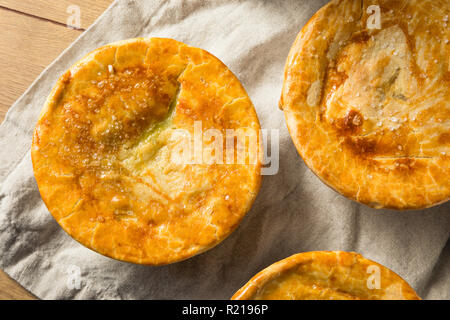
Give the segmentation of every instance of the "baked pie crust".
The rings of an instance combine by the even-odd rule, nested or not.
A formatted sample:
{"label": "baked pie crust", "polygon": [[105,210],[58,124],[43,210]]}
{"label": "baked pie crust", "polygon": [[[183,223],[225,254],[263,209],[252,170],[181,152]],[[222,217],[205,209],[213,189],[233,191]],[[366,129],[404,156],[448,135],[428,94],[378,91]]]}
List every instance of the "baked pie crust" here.
{"label": "baked pie crust", "polygon": [[368,300],[416,300],[420,299],[412,288],[399,276],[387,268],[375,262],[369,260],[356,253],[337,251],[316,251],[297,254],[275,263],[260,272],[256,275],[231,298],[235,300],[353,300],[361,299]]}
{"label": "baked pie crust", "polygon": [[[90,53],[61,76],[49,97],[37,123],[33,138],[32,151],[33,168],[42,198],[55,219],[68,234],[85,246],[102,254],[119,260],[148,265],[162,265],[182,260],[205,251],[218,244],[236,228],[254,201],[261,183],[261,148],[247,148],[243,161],[234,163],[212,162],[205,150],[214,156],[215,148],[210,149],[214,138],[203,140],[203,154],[207,160],[191,163],[192,158],[176,158],[186,142],[192,142],[196,122],[200,124],[204,134],[209,128],[225,135],[227,129],[243,129],[259,133],[260,127],[254,107],[240,82],[220,60],[207,52],[170,39],[153,38],[149,39],[139,38],[109,44]],[[191,134],[188,141],[178,129]],[[231,145],[231,151],[237,153],[238,143]]]}
{"label": "baked pie crust", "polygon": [[[284,111],[287,125],[298,152],[312,171],[328,185],[347,197],[375,208],[416,209],[428,207],[448,201],[450,196],[450,76],[449,69],[450,31],[448,19],[450,12],[450,2],[446,0],[335,0],[320,9],[300,32],[292,47],[287,60],[280,106]],[[377,25],[377,7],[380,11],[380,25]]]}

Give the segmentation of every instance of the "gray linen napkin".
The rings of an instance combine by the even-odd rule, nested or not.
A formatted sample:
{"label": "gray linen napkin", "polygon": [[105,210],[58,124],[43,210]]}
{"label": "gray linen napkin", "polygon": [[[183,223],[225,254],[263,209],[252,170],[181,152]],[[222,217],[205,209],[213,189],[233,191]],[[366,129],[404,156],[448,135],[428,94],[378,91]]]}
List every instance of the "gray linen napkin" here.
{"label": "gray linen napkin", "polygon": [[[356,251],[392,269],[409,282],[423,298],[450,299],[450,203],[422,211],[411,212],[377,211],[350,201],[328,188],[306,167],[294,148],[286,128],[282,112],[277,108],[283,77],[284,62],[297,33],[307,21],[326,1],[309,0],[263,1],[258,0],[174,1],[118,0],[91,27],[45,70],[21,98],[12,106],[0,128],[0,268],[37,296],[46,299],[139,299],[147,298],[154,299],[227,299],[253,275],[270,264],[295,253],[314,250],[337,250]],[[41,200],[33,174],[29,151],[35,122],[47,96],[59,75],[86,53],[109,42],[139,36],[169,37],[209,51],[222,60],[242,81],[256,107],[263,129],[280,129],[280,168],[277,175],[265,176],[260,193],[252,209],[235,232],[216,248],[186,261],[163,267],[138,266],[109,259],[87,249],[70,238],[55,222]]]}

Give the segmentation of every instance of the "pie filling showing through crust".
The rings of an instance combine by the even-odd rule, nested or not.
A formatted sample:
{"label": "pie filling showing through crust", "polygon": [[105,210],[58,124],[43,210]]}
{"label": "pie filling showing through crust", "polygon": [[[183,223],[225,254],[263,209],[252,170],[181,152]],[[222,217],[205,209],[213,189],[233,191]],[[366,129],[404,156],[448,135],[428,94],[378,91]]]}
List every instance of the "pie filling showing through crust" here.
{"label": "pie filling showing through crust", "polygon": [[289,54],[286,65],[285,78],[280,105],[284,111],[288,127],[297,149],[308,166],[327,184],[346,196],[375,208],[416,209],[428,207],[447,201],[450,196],[450,96],[449,49],[450,29],[447,24],[450,11],[450,2],[446,0],[333,0],[316,13],[299,34]]}
{"label": "pie filling showing through crust", "polygon": [[[195,135],[189,135],[188,140],[179,130],[192,134],[196,123],[200,123],[203,130],[213,129],[220,133],[244,128],[259,133],[260,125],[252,103],[239,81],[222,62],[206,51],[188,46],[174,40],[156,38],[148,39],[139,38],[114,43],[95,50],[72,67],[60,78],[49,97],[37,123],[33,139],[32,152],[33,168],[41,195],[50,212],[67,233],[87,247],[112,258],[140,264],[161,265],[183,260],[208,249],[219,243],[235,229],[254,201],[261,183],[261,151],[247,147],[242,163],[191,162],[175,161],[186,143],[190,144]],[[203,140],[203,154],[215,154],[215,139]],[[233,153],[238,154],[238,145],[231,144]]]}
{"label": "pie filling showing through crust", "polygon": [[256,275],[231,298],[235,300],[357,300],[416,300],[420,299],[412,288],[399,276],[387,268],[375,262],[369,260],[356,253],[337,251],[317,251],[297,254],[275,263]]}

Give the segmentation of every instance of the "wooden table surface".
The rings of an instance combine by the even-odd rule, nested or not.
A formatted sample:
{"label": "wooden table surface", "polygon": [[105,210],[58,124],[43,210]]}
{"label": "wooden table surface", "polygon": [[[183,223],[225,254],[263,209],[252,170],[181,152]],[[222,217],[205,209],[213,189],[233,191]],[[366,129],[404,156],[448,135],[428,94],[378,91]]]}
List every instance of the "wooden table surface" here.
{"label": "wooden table surface", "polygon": [[[71,43],[94,22],[101,13],[111,4],[113,0],[0,0],[0,71],[0,86],[1,90],[0,101],[0,123],[9,108],[29,86],[40,73]],[[36,299],[33,295],[29,293],[0,270],[0,299]],[[72,28],[67,26],[73,23],[78,7],[80,15],[80,28]]]}

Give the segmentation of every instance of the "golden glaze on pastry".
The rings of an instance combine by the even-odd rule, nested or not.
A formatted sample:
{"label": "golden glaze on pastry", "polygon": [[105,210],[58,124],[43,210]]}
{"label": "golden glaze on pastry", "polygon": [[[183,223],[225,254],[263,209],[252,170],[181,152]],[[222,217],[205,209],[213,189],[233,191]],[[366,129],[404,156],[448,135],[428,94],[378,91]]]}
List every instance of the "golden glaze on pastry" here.
{"label": "golden glaze on pastry", "polygon": [[201,121],[203,131],[213,128],[223,132],[227,129],[248,128],[259,132],[260,127],[254,107],[241,84],[222,62],[208,52],[168,39],[151,38],[127,40],[104,46],[92,52],[71,68],[60,78],[49,97],[37,123],[33,139],[32,156],[34,171],[41,195],[50,212],[67,233],[82,244],[104,255],[129,262],[153,265],[167,264],[191,257],[216,245],[232,232],[252,205],[260,186],[261,157],[257,150],[256,162],[241,164],[187,164],[171,160],[180,144],[185,142],[174,129],[184,129],[192,133],[195,121]]}
{"label": "golden glaze on pastry", "polygon": [[370,300],[413,300],[420,299],[412,288],[399,276],[384,266],[369,260],[356,253],[336,251],[316,251],[297,254],[275,263],[263,270],[254,277],[231,298],[235,300],[328,300],[332,299],[341,300],[353,300],[357,299]]}
{"label": "golden glaze on pastry", "polygon": [[[334,0],[318,11],[301,31],[292,47],[287,60],[280,107],[284,110],[288,128],[298,151],[308,166],[327,184],[346,196],[375,208],[414,209],[427,207],[447,201],[450,196],[450,96],[449,49],[450,29],[448,19],[450,4],[449,0]],[[378,5],[381,11],[381,29],[373,29],[375,14],[370,5]]]}

